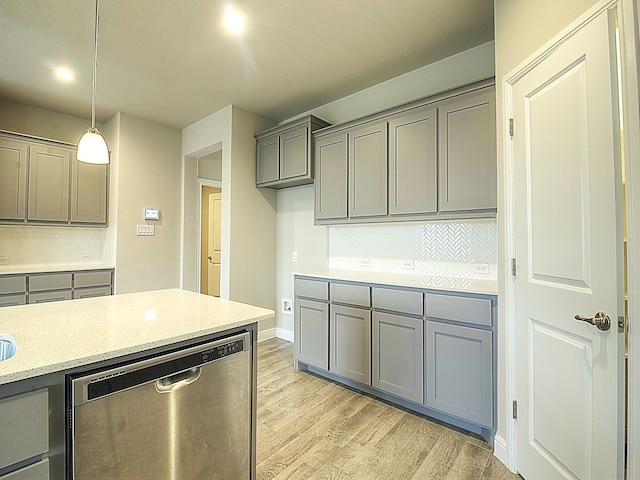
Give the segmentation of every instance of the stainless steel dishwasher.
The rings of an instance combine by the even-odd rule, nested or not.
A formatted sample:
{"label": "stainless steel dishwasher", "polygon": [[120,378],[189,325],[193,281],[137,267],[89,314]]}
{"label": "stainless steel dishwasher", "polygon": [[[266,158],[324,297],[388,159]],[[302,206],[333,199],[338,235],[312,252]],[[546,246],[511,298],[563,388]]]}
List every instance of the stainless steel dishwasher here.
{"label": "stainless steel dishwasher", "polygon": [[70,474],[74,480],[116,479],[121,480],[150,479],[178,479],[185,480],[208,479],[249,479],[252,475],[252,348],[250,332],[241,334],[138,362],[84,375],[69,377],[71,402],[70,435]]}

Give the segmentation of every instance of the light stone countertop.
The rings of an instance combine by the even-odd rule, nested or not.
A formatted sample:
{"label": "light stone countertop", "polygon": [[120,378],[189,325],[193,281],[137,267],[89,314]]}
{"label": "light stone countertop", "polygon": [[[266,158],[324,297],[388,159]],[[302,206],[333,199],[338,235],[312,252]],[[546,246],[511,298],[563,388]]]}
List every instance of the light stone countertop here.
{"label": "light stone countertop", "polygon": [[89,263],[85,262],[83,263],[61,263],[39,264],[26,264],[4,265],[0,266],[0,275],[5,274],[20,274],[43,273],[75,271],[90,270],[111,269],[115,266],[102,263]]}
{"label": "light stone countertop", "polygon": [[274,317],[274,311],[178,289],[155,291],[67,301],[0,308],[0,332],[12,336],[17,345],[17,353],[12,358],[0,362],[0,385],[45,374],[62,371],[81,366],[183,341],[266,320]]}
{"label": "light stone countertop", "polygon": [[294,275],[320,278],[330,280],[339,280],[393,286],[408,287],[446,291],[461,293],[467,293],[497,295],[497,281],[481,279],[448,277],[435,277],[429,276],[355,270],[326,269],[303,272],[294,272]]}

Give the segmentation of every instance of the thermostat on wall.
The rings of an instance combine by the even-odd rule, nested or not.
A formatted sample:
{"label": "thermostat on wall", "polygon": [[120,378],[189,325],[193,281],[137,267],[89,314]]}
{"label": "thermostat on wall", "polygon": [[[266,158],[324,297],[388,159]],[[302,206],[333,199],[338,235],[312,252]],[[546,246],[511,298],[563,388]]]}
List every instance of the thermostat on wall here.
{"label": "thermostat on wall", "polygon": [[155,208],[145,208],[144,211],[144,219],[147,220],[159,220],[159,210]]}

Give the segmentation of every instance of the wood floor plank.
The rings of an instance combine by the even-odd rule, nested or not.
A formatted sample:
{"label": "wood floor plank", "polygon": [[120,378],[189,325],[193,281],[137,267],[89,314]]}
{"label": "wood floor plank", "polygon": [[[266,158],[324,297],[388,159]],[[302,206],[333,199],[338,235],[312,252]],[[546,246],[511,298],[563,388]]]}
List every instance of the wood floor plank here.
{"label": "wood floor plank", "polygon": [[414,414],[372,397],[358,393],[337,383],[307,372],[298,372],[293,369],[293,344],[280,339],[271,339],[258,345],[258,375],[257,476],[259,480],[308,479],[335,480],[523,480],[518,475],[514,475],[493,455],[491,446],[475,435],[465,433],[420,415]]}

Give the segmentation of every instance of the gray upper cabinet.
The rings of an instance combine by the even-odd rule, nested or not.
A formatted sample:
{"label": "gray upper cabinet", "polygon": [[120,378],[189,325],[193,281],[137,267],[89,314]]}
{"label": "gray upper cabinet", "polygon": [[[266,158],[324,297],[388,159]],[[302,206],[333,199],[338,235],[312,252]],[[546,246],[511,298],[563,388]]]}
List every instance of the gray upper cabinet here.
{"label": "gray upper cabinet", "polygon": [[108,165],[96,165],[79,162],[75,157],[72,161],[71,194],[70,198],[71,204],[71,214],[70,221],[73,223],[92,224],[107,224],[107,195]]}
{"label": "gray upper cabinet", "polygon": [[437,213],[437,145],[436,140],[437,126],[436,109],[430,107],[411,111],[391,119],[389,123],[389,200],[388,210],[390,215]]}
{"label": "gray upper cabinet", "polygon": [[256,185],[261,185],[276,181],[279,179],[279,138],[277,135],[257,140],[256,144],[257,156],[256,179]]}
{"label": "gray upper cabinet", "polygon": [[71,151],[63,148],[41,145],[31,145],[29,149],[29,193],[28,198],[27,221],[65,222],[69,221],[69,188]]}
{"label": "gray upper cabinet", "polygon": [[[495,109],[495,88],[492,79],[477,83],[346,123],[327,128],[314,134],[316,145],[316,161],[324,154],[324,164],[320,170],[316,169],[316,202],[323,201],[323,205],[316,205],[316,224],[334,224],[468,218],[494,216],[497,202]],[[345,152],[337,147],[338,139],[346,139],[348,146]],[[327,202],[340,208],[327,210]],[[343,172],[346,165],[348,176]]]}
{"label": "gray upper cabinet", "polygon": [[343,132],[338,133],[322,137],[315,142],[316,181],[315,190],[315,217],[320,220],[333,219],[342,219],[347,218],[347,168],[347,134]]}
{"label": "gray upper cabinet", "polygon": [[312,183],[314,170],[311,132],[329,125],[328,123],[312,115],[309,115],[298,120],[267,130],[256,135],[256,187],[282,188]]}
{"label": "gray upper cabinet", "polygon": [[71,145],[4,132],[0,139],[0,223],[11,224],[21,223],[34,224],[77,225],[106,226],[107,220],[108,176],[108,165],[91,165],[80,162],[76,159],[75,150]]}
{"label": "gray upper cabinet", "polygon": [[439,182],[439,210],[444,212],[467,210],[495,209],[497,200],[495,101],[495,91],[491,90],[467,94],[458,99],[439,106],[439,163],[440,167]]}
{"label": "gray upper cabinet", "polygon": [[349,214],[350,218],[373,216],[382,216],[387,214],[387,122],[372,123],[349,131],[349,151],[348,155],[349,175]]}
{"label": "gray upper cabinet", "polygon": [[27,144],[21,141],[7,138],[0,138],[0,219],[5,220],[24,220],[26,213],[27,165]]}

